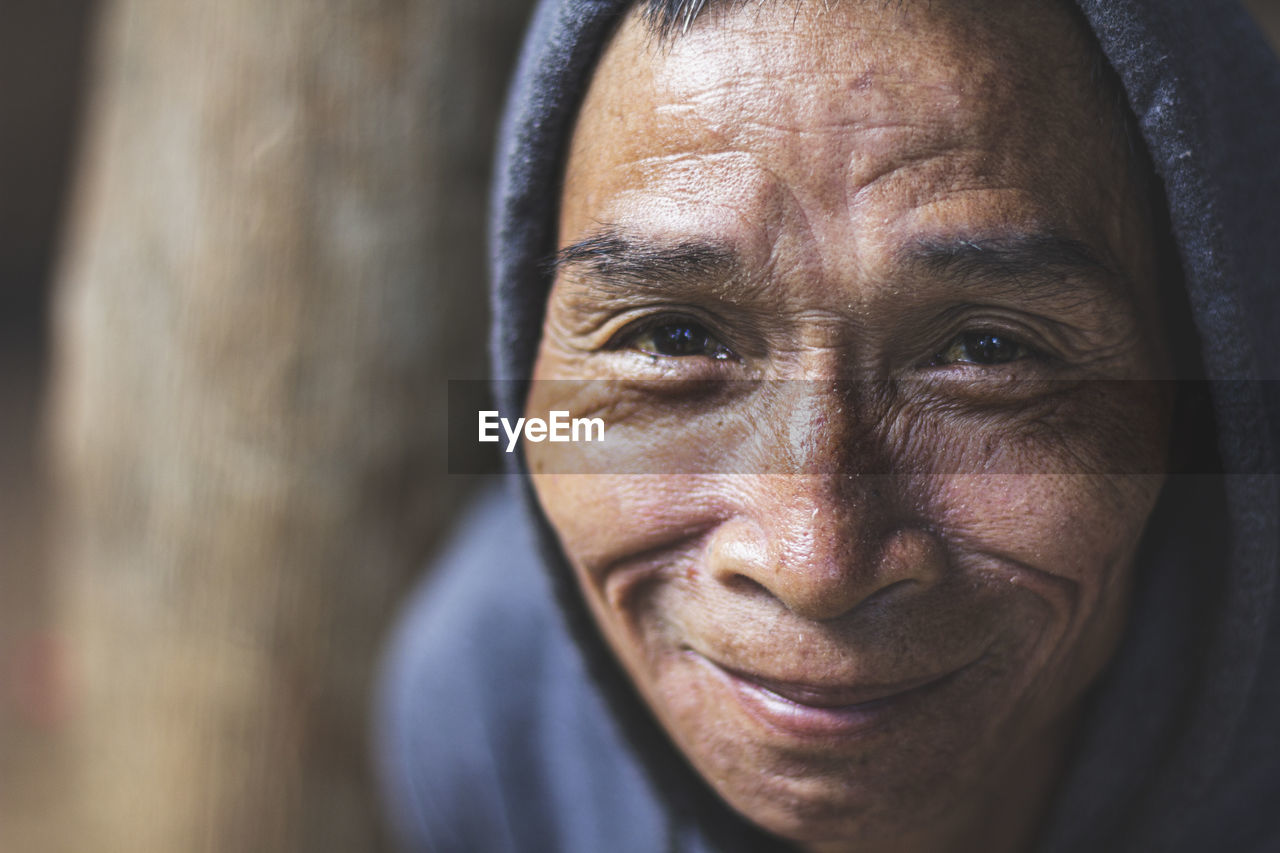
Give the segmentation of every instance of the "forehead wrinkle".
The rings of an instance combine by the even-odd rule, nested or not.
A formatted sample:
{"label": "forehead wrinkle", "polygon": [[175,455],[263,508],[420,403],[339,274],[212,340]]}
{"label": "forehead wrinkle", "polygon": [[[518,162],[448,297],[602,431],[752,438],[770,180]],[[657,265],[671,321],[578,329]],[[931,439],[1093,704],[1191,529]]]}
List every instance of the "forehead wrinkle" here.
{"label": "forehead wrinkle", "polygon": [[[833,96],[821,78],[834,77],[842,94],[832,105],[846,108],[868,94],[898,102],[931,100],[924,114],[934,119],[953,109],[964,107],[996,116],[1007,116],[1011,108],[1023,113],[1038,100],[1036,121],[1054,119],[1061,96],[1081,96],[1074,85],[1064,90],[1065,78],[1082,64],[1076,53],[1055,42],[1049,55],[1028,54],[1029,48],[1009,43],[1001,27],[993,22],[976,23],[955,12],[946,14],[949,31],[934,34],[932,48],[914,56],[897,53],[890,62],[874,45],[882,28],[887,39],[901,39],[900,26],[877,25],[875,16],[840,21],[841,26],[858,34],[845,42],[828,27],[817,33],[810,27],[782,34],[783,43],[761,53],[755,43],[762,36],[732,14],[715,26],[683,37],[672,50],[663,52],[663,66],[674,61],[672,83],[688,95],[687,82],[699,79],[698,70],[713,59],[728,72],[721,80],[731,80],[736,90],[732,103],[742,105],[766,103],[772,111],[783,105],[774,66],[790,69],[794,96],[814,107],[819,99]],[[973,52],[971,42],[976,38],[990,45],[990,50]],[[882,12],[891,3],[874,3],[870,10]],[[716,86],[707,86],[702,93],[714,99]],[[715,38],[716,34],[741,34],[744,38]],[[962,80],[946,72],[961,71]],[[729,120],[741,126],[741,115]],[[903,97],[902,88],[910,89],[910,97]],[[822,14],[809,22],[816,27]]]}
{"label": "forehead wrinkle", "polygon": [[[749,130],[808,133],[876,129],[891,109],[896,115],[895,123],[944,128],[967,106],[971,111],[1001,114],[1009,95],[1001,90],[979,91],[973,80],[920,80],[898,69],[853,68],[779,74],[759,66],[740,70],[722,67],[719,80],[690,87],[690,72],[678,62],[657,69],[653,88],[665,102],[656,113],[678,119],[691,115],[714,125],[716,133],[731,137]],[[688,58],[700,69],[707,60],[705,56]]]}

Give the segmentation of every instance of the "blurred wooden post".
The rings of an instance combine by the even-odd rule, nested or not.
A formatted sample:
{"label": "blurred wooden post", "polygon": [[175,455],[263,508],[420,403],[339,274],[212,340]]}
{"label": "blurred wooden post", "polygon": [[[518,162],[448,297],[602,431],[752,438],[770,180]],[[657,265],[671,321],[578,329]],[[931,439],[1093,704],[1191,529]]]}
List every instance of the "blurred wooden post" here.
{"label": "blurred wooden post", "polygon": [[483,213],[493,122],[529,4],[512,0],[107,0],[99,22],[90,109],[57,296],[51,423],[52,453],[60,504],[53,529],[59,629],[68,651],[70,782],[69,849],[104,851],[369,851],[383,846],[367,755],[367,709],[375,655],[396,602],[460,498],[455,484],[442,477],[445,377],[481,376],[484,329]]}

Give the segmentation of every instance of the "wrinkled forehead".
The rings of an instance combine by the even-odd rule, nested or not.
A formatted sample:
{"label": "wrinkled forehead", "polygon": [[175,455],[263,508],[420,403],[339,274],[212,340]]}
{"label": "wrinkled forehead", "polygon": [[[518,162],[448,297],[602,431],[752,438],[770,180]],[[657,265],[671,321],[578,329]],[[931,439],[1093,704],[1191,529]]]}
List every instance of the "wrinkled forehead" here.
{"label": "wrinkled forehead", "polygon": [[637,27],[645,33],[656,54],[668,53],[684,40],[706,45],[697,35],[715,31],[741,39],[766,36],[781,53],[787,40],[805,46],[811,52],[820,45],[812,39],[816,35],[831,35],[820,55],[814,53],[815,64],[850,59],[849,49],[852,45],[861,58],[873,63],[877,46],[900,47],[902,38],[920,39],[918,59],[936,58],[945,66],[957,60],[979,72],[999,67],[1019,75],[1033,58],[1041,58],[1045,67],[1070,59],[1087,60],[1093,55],[1085,19],[1069,0],[753,0],[706,0],[690,4],[699,10],[695,17],[684,16],[682,25],[665,24],[654,8],[671,6],[690,7],[686,0],[642,0],[632,5],[625,28]]}
{"label": "wrinkled forehead", "polygon": [[877,193],[964,193],[968,182],[1007,187],[1004,210],[987,212],[1073,230],[1097,229],[1101,242],[1113,244],[1134,195],[1124,173],[1125,155],[1090,72],[1090,41],[1073,14],[1057,2],[895,2],[801,0],[716,6],[682,32],[660,37],[639,9],[625,21],[601,58],[575,129],[566,176],[560,245],[597,221],[640,216],[653,207],[681,208],[683,217],[714,215],[686,203],[715,181],[718,197],[744,217],[779,216],[781,208],[822,221],[848,212],[850,197],[874,200]]}

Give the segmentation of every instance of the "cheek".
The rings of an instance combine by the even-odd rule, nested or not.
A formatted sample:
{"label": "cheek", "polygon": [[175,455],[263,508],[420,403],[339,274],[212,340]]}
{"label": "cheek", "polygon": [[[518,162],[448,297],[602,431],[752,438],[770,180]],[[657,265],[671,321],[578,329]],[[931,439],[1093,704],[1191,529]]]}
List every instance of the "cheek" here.
{"label": "cheek", "polygon": [[952,476],[940,478],[936,500],[938,522],[965,548],[996,553],[1035,574],[1052,577],[1076,586],[1085,598],[1079,605],[1087,608],[1089,595],[1111,587],[1118,568],[1127,568],[1164,481],[1163,469],[1168,450],[1167,406],[1160,383],[1119,382],[1085,382],[1072,392],[974,429],[959,419],[940,429],[960,458],[977,445],[977,459],[958,459]]}
{"label": "cheek", "polygon": [[583,475],[533,475],[537,497],[560,542],[596,624],[635,685],[684,749],[693,746],[689,740],[713,705],[684,652],[692,624],[736,624],[738,614],[720,597],[705,594],[705,543],[726,517],[715,491],[702,479],[687,476]]}
{"label": "cheek", "polygon": [[1013,612],[1015,601],[1024,618],[1022,630],[1008,635],[1017,642],[1004,652],[1026,693],[1047,695],[1046,706],[1065,706],[1096,677],[1118,644],[1124,625],[1132,579],[1132,566],[1146,520],[1160,490],[1160,476],[1036,475],[978,475],[950,477],[939,489],[938,499],[946,508],[939,515],[959,571],[1001,595],[1005,613]]}
{"label": "cheek", "polygon": [[989,552],[1038,571],[1082,585],[1092,585],[1112,566],[1134,551],[1164,479],[1159,475],[1026,474],[960,475],[938,478],[932,499],[939,505],[938,520],[948,539],[962,550]]}
{"label": "cheek", "polygon": [[903,408],[901,421],[887,429],[894,468],[929,472],[921,477],[902,477],[915,510],[931,521],[956,554],[986,554],[1018,568],[1029,578],[1072,585],[1084,596],[1112,587],[1117,571],[1127,568],[1163,484],[1169,437],[1169,404],[1164,383],[1085,381],[1017,406],[941,407],[929,403]]}
{"label": "cheek", "polygon": [[690,475],[578,474],[534,473],[532,479],[541,507],[557,533],[570,562],[594,580],[603,583],[606,577],[641,561],[648,565],[655,561],[639,559],[664,555],[657,563],[663,565],[677,561],[674,555],[695,549],[700,538],[724,516],[722,504],[704,478]]}

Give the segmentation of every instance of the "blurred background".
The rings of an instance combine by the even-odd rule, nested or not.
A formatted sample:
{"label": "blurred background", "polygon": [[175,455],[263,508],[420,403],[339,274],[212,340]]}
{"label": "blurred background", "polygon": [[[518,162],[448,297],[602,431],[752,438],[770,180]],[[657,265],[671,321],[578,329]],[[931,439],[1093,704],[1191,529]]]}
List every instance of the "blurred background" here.
{"label": "blurred background", "polygon": [[[5,0],[0,36],[0,851],[377,851],[387,849],[368,757],[369,696],[379,648],[402,597],[474,484],[445,474],[445,380],[485,376],[484,206],[496,114],[530,0],[233,0],[200,4],[170,0]],[[1280,44],[1280,0],[1251,0],[1249,7]]]}

